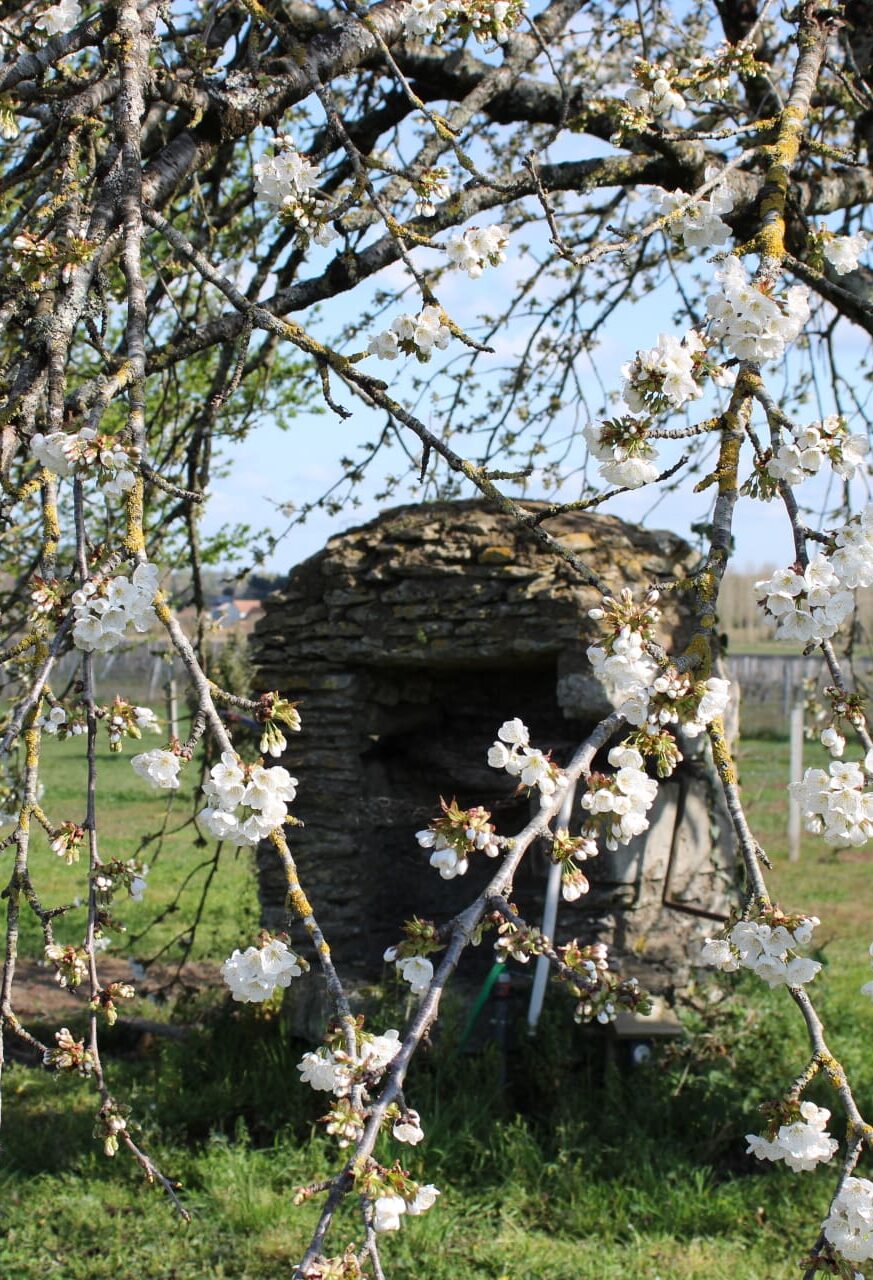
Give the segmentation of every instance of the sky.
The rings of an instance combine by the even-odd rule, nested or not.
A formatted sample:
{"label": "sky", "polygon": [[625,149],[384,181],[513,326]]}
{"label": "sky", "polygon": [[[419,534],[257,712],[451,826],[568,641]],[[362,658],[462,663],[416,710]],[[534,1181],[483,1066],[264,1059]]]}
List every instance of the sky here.
{"label": "sky", "polygon": [[[213,483],[204,519],[206,534],[242,519],[278,533],[288,528],[290,518],[278,509],[290,500],[299,506],[317,500],[340,474],[339,457],[354,454],[361,442],[373,439],[385,420],[339,388],[336,393],[353,415],[344,421],[329,413],[302,413],[283,429],[274,421],[255,430],[243,443],[235,445],[232,474]],[[381,454],[358,493],[362,505],[333,516],[314,510],[304,523],[291,528],[261,568],[280,575],[320,549],[331,536],[375,517],[386,507],[421,500],[421,490],[413,478],[387,505],[376,500],[386,474],[408,465],[397,447]],[[793,558],[791,536],[779,501],[764,503],[741,496],[735,518],[736,550],[733,567],[744,571],[789,563]],[[679,491],[661,496],[654,485],[612,499],[599,510],[689,537],[690,524],[708,518],[712,491],[693,496],[690,479]],[[620,386],[620,366],[634,354],[625,341],[630,317],[639,346],[654,345],[675,302],[675,297],[650,298],[617,317],[606,329],[596,359],[605,383]],[[825,509],[834,495],[830,473],[807,481],[797,491],[799,499],[814,508]],[[401,393],[410,380],[400,361],[387,365],[372,358],[365,367],[392,379],[392,394]],[[856,368],[866,346],[866,337],[847,327],[841,344],[848,368]],[[662,464],[669,465],[680,453],[680,445],[664,444],[661,451]],[[558,501],[578,497],[578,480],[558,493]],[[533,483],[524,496],[557,498]],[[768,375],[774,388],[789,371],[773,367]],[[581,464],[585,451],[581,437],[569,464]],[[329,329],[332,309],[338,312],[348,303],[341,300],[325,311],[325,324]],[[862,503],[866,498],[864,482],[856,482],[856,499]],[[500,287],[500,268],[495,269],[490,289]],[[441,290],[441,300],[452,311],[449,291]],[[504,490],[518,497],[518,489],[504,482]],[[820,415],[812,405],[807,422]]]}

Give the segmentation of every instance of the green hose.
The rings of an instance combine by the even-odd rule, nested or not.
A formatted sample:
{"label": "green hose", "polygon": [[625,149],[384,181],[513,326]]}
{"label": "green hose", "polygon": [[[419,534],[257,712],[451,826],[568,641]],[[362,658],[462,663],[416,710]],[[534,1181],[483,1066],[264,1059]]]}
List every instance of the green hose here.
{"label": "green hose", "polygon": [[458,1047],[458,1053],[462,1053],[466,1048],[479,1017],[501,972],[507,967],[504,961],[498,961],[493,966],[486,978],[472,1008]]}

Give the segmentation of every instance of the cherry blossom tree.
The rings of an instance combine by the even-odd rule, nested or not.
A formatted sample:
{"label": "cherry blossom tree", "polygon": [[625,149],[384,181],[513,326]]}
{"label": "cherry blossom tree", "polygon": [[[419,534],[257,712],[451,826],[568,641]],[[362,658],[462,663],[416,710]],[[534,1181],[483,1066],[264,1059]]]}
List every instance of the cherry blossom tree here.
{"label": "cherry blossom tree", "polygon": [[[94,655],[141,643],[160,627],[189,674],[194,708],[189,737],[142,750],[129,761],[144,785],[171,793],[185,770],[201,769],[199,830],[238,848],[270,840],[286,869],[289,915],[308,931],[337,1016],[323,1043],[300,1061],[301,1082],[332,1097],[326,1125],[339,1147],[336,1175],[299,1193],[322,1199],[321,1215],[296,1277],[382,1276],[384,1238],[437,1203],[438,1189],[375,1157],[378,1137],[427,1146],[427,1124],[404,1095],[405,1074],[467,945],[488,936],[501,957],[547,956],[586,1021],[648,1006],[639,984],[612,972],[603,946],[556,946],[512,906],[512,878],[534,842],[547,839],[570,901],[586,891],[585,861],[645,833],[658,782],[678,765],[684,738],[707,735],[737,836],[746,888],[741,911],[699,958],[725,972],[748,968],[795,1003],[811,1045],[764,1135],[749,1135],[750,1152],[802,1172],[830,1161],[835,1192],[810,1240],[807,1270],[849,1275],[873,1254],[873,1183],[858,1170],[871,1133],[810,996],[820,965],[803,954],[818,920],[780,911],[766,888],[767,857],[742,799],[722,720],[730,691],[719,673],[718,593],[733,550],[740,497],[782,508],[794,559],[756,587],[761,607],[783,637],[823,657],[831,711],[821,740],[834,759],[795,786],[808,828],[833,846],[862,845],[873,835],[873,746],[864,705],[839,657],[840,637],[851,637],[857,589],[873,585],[873,504],[863,504],[869,423],[856,337],[873,333],[873,274],[864,263],[873,125],[873,11],[865,0],[838,6],[806,0],[788,15],[753,0],[717,0],[699,7],[603,0],[340,0],[336,7],[302,0],[118,0],[113,4],[0,5],[0,164],[4,251],[0,265],[0,468],[4,537],[4,664],[12,699],[3,727],[7,922],[0,1030],[40,1051],[48,1068],[91,1078],[106,1155],[125,1150],[185,1213],[175,1186],[135,1140],[100,1058],[100,1029],[133,988],[101,980],[99,954],[114,897],[145,891],[141,864],[102,858],[96,815],[98,734],[107,730],[113,751],[162,728],[153,711],[119,695],[106,707],[95,696]],[[411,482],[424,497],[479,491],[601,595],[590,661],[616,707],[564,763],[535,747],[536,728],[513,718],[499,727],[487,761],[536,798],[535,816],[513,837],[498,834],[487,809],[446,803],[416,838],[436,875],[459,878],[476,859],[493,860],[488,886],[451,922],[407,921],[387,955],[418,1002],[407,1027],[376,1032],[357,1020],[293,861],[293,804],[300,785],[277,761],[301,719],[288,689],[253,698],[222,687],[207,664],[204,571],[240,533],[205,538],[201,519],[212,485],[260,423],[306,411],[362,428],[318,503],[341,508],[389,448],[405,456],[407,471],[384,480],[384,496]],[[710,503],[698,569],[685,579],[630,583],[614,595],[549,522],[645,487],[704,494]],[[89,1032],[43,1045],[15,1013],[20,915],[34,913],[59,980],[85,993]],[[234,1000],[261,1002],[307,974],[285,935],[236,948],[220,970]],[[33,824],[43,827],[88,902],[80,946],[61,946],[28,859]],[[43,735],[84,738],[89,776],[78,814],[47,814],[40,805]],[[682,593],[696,622],[687,647],[668,653],[655,641],[660,594]],[[165,592],[168,569],[189,566],[198,621],[187,635]],[[261,725],[260,760],[244,760],[220,711],[240,708]],[[624,314],[625,365],[612,385],[601,383],[601,345]],[[845,1119],[844,1141],[829,1135],[830,1112],[803,1098],[813,1077],[825,1078]],[[359,1235],[338,1238],[333,1215],[350,1194],[362,1206]],[[661,333],[644,301],[658,289],[675,315]],[[77,654],[78,683],[54,688],[60,657]],[[567,826],[558,818],[576,785],[581,797]],[[522,500],[533,491],[556,499],[532,509]]]}

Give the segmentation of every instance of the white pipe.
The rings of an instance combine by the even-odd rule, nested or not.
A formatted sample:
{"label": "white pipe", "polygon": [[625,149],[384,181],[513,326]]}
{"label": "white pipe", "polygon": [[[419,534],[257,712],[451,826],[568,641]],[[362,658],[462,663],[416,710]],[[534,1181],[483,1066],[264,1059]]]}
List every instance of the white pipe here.
{"label": "white pipe", "polygon": [[[561,883],[561,863],[553,863],[550,867],[545,900],[542,924],[542,933],[553,943],[554,938]],[[527,1020],[529,1033],[533,1034],[536,1030],[542,1009],[549,974],[550,960],[546,955],[537,958]],[[576,783],[572,782],[568,787],[557,822],[557,828],[569,829],[576,792]]]}
{"label": "white pipe", "polygon": [[[802,781],[803,767],[804,723],[804,704],[798,704],[792,708],[790,718],[790,783],[798,783]],[[801,806],[789,789],[788,840],[788,861],[795,862],[800,858],[801,844]]]}

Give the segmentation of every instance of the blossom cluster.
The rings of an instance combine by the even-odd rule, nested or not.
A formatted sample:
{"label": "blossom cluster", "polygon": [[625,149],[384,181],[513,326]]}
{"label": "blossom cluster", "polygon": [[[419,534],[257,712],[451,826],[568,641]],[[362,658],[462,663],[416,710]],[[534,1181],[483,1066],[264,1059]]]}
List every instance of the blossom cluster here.
{"label": "blossom cluster", "polygon": [[798,988],[813,980],[821,968],[821,964],[808,958],[792,954],[794,948],[808,944],[819,921],[817,917],[780,917],[773,914],[769,920],[742,920],[735,924],[726,937],[706,938],[700,953],[700,963],[716,967],[725,972],[734,972],[741,968],[751,969],[771,987],[785,985]]}
{"label": "blossom cluster", "polygon": [[30,450],[41,466],[62,478],[96,469],[102,490],[107,497],[119,497],[133,488],[136,482],[136,469],[139,463],[139,451],[134,447],[123,446],[114,438],[98,434],[94,428],[84,427],[75,433],[56,431],[48,434],[36,433],[31,437]]}
{"label": "blossom cluster", "polygon": [[84,1040],[75,1040],[68,1028],[63,1027],[55,1034],[56,1048],[45,1050],[42,1063],[49,1069],[75,1072],[87,1077],[93,1069],[94,1061],[91,1051],[85,1047]]}
{"label": "blossom cluster", "polygon": [[549,754],[531,746],[528,727],[517,717],[503,723],[498,730],[498,738],[488,751],[487,762],[492,768],[505,769],[510,776],[517,777],[521,786],[531,788],[535,786],[539,789],[542,799],[547,800],[561,786],[565,785],[566,779],[562,772],[551,760]]}
{"label": "blossom cluster", "polygon": [[591,456],[599,463],[598,472],[605,483],[633,489],[650,483],[658,478],[657,452],[647,437],[649,424],[647,419],[625,415],[618,418],[587,424],[583,431]]}
{"label": "blossom cluster", "polygon": [[72,630],[74,645],[85,651],[107,652],[126,640],[132,631],[143,634],[149,630],[154,620],[153,604],[158,588],[158,568],[152,564],[139,564],[130,578],[120,575],[106,582],[101,588],[91,579],[72,595],[74,621]]}
{"label": "blossom cluster", "polygon": [[529,925],[519,918],[504,918],[494,913],[499,922],[497,929],[497,936],[494,947],[497,960],[504,963],[511,959],[519,963],[526,964],[532,957],[536,957],[549,953],[550,941],[537,926]]}
{"label": "blossom cluster", "polygon": [[[260,765],[246,766],[230,750],[222,753],[221,761],[210,769],[210,777],[201,788],[210,802],[197,816],[210,833],[237,846],[255,846],[285,822],[288,814],[287,806],[296,796],[297,779],[281,766],[264,767]],[[250,811],[240,815],[240,806]]]}
{"label": "blossom cluster", "polygon": [[649,824],[646,814],[654,801],[659,784],[645,773],[643,757],[636,748],[620,745],[609,750],[608,760],[615,770],[614,774],[593,773],[589,776],[587,789],[580,802],[588,816],[581,834],[593,840],[603,833],[607,849],[616,850],[620,845],[625,845],[648,828]]}
{"label": "blossom cluster", "polygon": [[527,6],[527,0],[467,0],[462,4],[454,4],[449,0],[411,0],[405,7],[404,22],[407,33],[413,36],[435,35],[438,41],[443,38],[450,23],[457,26],[462,37],[471,33],[479,44],[504,44],[511,32],[518,24]]}
{"label": "blossom cluster", "polygon": [[401,1217],[404,1213],[415,1216],[422,1214],[432,1207],[440,1193],[436,1187],[431,1184],[426,1184],[418,1189],[414,1197],[408,1200],[398,1195],[379,1196],[373,1202],[373,1229],[380,1233],[399,1230],[401,1225]]}
{"label": "blossom cluster", "polygon": [[355,1056],[350,1055],[347,1049],[338,1045],[332,1048],[325,1046],[305,1054],[298,1065],[302,1082],[310,1085],[313,1090],[333,1093],[335,1097],[346,1097],[356,1082],[374,1080],[381,1076],[400,1050],[401,1044],[398,1030],[390,1029],[381,1035],[358,1031]]}
{"label": "blossom cluster", "polygon": [[749,1145],[746,1151],[761,1160],[782,1161],[793,1171],[811,1171],[820,1163],[828,1163],[838,1149],[838,1142],[827,1133],[827,1125],[831,1112],[826,1108],[821,1108],[809,1100],[800,1104],[800,1118],[791,1123],[781,1125],[772,1137],[766,1138],[751,1134],[746,1135]]}
{"label": "blossom cluster", "polygon": [[829,1214],[822,1224],[822,1230],[827,1241],[849,1261],[861,1263],[873,1259],[873,1183],[866,1179],[850,1176],[843,1181],[839,1191],[832,1201]]}
{"label": "blossom cluster", "polygon": [[590,887],[588,879],[577,864],[596,856],[599,851],[595,840],[584,836],[572,837],[566,828],[557,828],[554,834],[551,855],[552,862],[561,865],[561,889],[563,900],[570,902],[576,901],[582,896],[588,893]]}
{"label": "blossom cluster", "polygon": [[80,825],[71,821],[67,821],[61,824],[53,833],[50,848],[58,857],[63,857],[68,865],[78,861],[85,833],[84,828]]}
{"label": "blossom cluster", "polygon": [[773,478],[793,486],[818,473],[825,460],[829,460],[835,473],[844,479],[851,479],[867,454],[869,446],[865,436],[849,434],[844,419],[838,415],[832,415],[793,432],[788,443],[781,444],[767,464],[767,472]]}
{"label": "blossom cluster", "polygon": [[645,728],[652,736],[670,725],[681,725],[688,737],[698,737],[714,719],[724,716],[730,696],[730,682],[720,677],[710,677],[703,681],[694,680],[693,675],[668,668],[653,678],[648,686],[641,683],[629,689],[620,709],[621,713],[630,724]]}
{"label": "blossom cluster", "polygon": [[671,408],[677,409],[702,395],[701,381],[709,370],[706,360],[707,344],[696,330],[691,329],[680,339],[674,334],[661,333],[654,348],[637,351],[633,361],[622,366],[623,382],[622,397],[633,413],[649,413]]}
{"label": "blossom cluster", "polygon": [[670,63],[657,64],[649,62],[638,56],[634,62],[632,73],[636,83],[627,91],[625,98],[628,105],[634,110],[648,117],[666,116],[672,110],[683,110],[686,104],[683,96],[674,85],[676,74]]}
{"label": "blossom cluster", "polygon": [[120,888],[126,890],[132,901],[139,902],[143,900],[147,886],[148,866],[135,859],[125,860],[115,859],[101,864],[93,873],[92,879],[99,902],[103,905],[107,905],[116,891]]}
{"label": "blossom cluster", "polygon": [[269,1000],[277,989],[287,988],[295,977],[299,977],[308,966],[305,960],[295,954],[282,939],[265,935],[259,946],[250,946],[243,952],[236,948],[220,967],[221,976],[229,988],[233,999],[240,1002],[258,1003]]}
{"label": "blossom cluster", "polygon": [[807,289],[801,285],[791,286],[780,300],[764,292],[751,282],[740,260],[731,255],[716,274],[716,279],[722,283],[722,290],[707,297],[707,313],[711,321],[710,335],[722,340],[727,349],[739,359],[760,362],[779,359],[787,347],[797,338],[810,315]]}
{"label": "blossom cluster", "polygon": [[121,751],[123,738],[130,737],[140,740],[144,732],[160,732],[160,725],[157,716],[153,710],[147,707],[131,704],[117,696],[106,714],[110,751],[117,753]]}
{"label": "blossom cluster", "polygon": [[575,939],[556,949],[561,966],[558,972],[561,980],[578,1002],[574,1012],[574,1020],[578,1023],[589,1023],[593,1021],[604,1024],[614,1021],[619,1008],[643,1015],[651,1011],[651,1000],[636,978],[623,978],[610,971],[607,948],[601,943],[583,946]]}
{"label": "blossom cluster", "polygon": [[587,656],[595,673],[622,714],[624,705],[650,689],[658,673],[657,665],[646,649],[647,643],[653,639],[656,625],[660,617],[660,610],[656,607],[659,597],[656,591],[650,591],[640,605],[635,602],[631,592],[626,589],[617,597],[605,596],[598,607],[589,610],[589,617],[600,624],[604,633],[601,643],[587,647]]}
{"label": "blossom cluster", "polygon": [[415,211],[416,215],[422,217],[433,217],[436,213],[436,204],[447,199],[450,193],[448,169],[440,167],[428,169],[421,173],[414,183],[414,188],[416,196]]}
{"label": "blossom cluster", "polygon": [[298,151],[289,137],[280,134],[275,141],[276,152],[272,155],[265,155],[255,162],[253,169],[255,180],[255,195],[266,203],[293,218],[301,227],[306,227],[309,223],[314,204],[313,191],[317,188],[321,178],[319,168]]}
{"label": "blossom cluster", "polygon": [[61,705],[56,703],[50,709],[46,715],[40,716],[34,723],[46,733],[63,739],[69,736],[78,736],[86,732],[86,724],[81,720],[69,720],[66,711]]}
{"label": "blossom cluster", "polygon": [[451,330],[444,320],[442,311],[438,306],[426,305],[417,316],[403,314],[395,318],[388,329],[374,336],[369,340],[367,352],[380,358],[394,360],[400,352],[416,356],[420,362],[428,362],[434,349],[445,349],[451,337]]}
{"label": "blossom cluster", "polygon": [[873,585],[873,503],[868,503],[860,514],[841,529],[836,536],[837,548],[830,557],[833,568],[843,586],[848,589],[863,588]]}
{"label": "blossom cluster", "polygon": [[[674,237],[683,240],[686,247],[692,249],[710,250],[726,243],[731,235],[731,228],[720,215],[731,212],[734,200],[724,183],[717,186],[707,198],[689,200],[688,194],[680,190],[670,192],[657,187],[653,190],[660,215],[671,215],[666,227]],[[705,176],[708,180],[712,175],[708,170]]]}
{"label": "blossom cluster", "polygon": [[496,857],[500,851],[500,841],[490,820],[490,812],[478,805],[462,811],[454,798],[450,804],[441,798],[442,815],[416,834],[416,838],[422,849],[431,850],[429,864],[439,871],[441,878],[450,880],[468,871],[470,856],[479,851],[490,857]]}
{"label": "blossom cluster", "polygon": [[281,697],[278,691],[262,694],[258,703],[257,718],[263,725],[259,746],[260,751],[278,759],[287,748],[287,740],[279,725],[281,724],[292,732],[300,732],[302,724],[297,704]]}
{"label": "blossom cluster", "polygon": [[836,569],[837,555],[829,559],[823,552],[811,559],[801,574],[795,566],[777,570],[770,579],[757,581],[755,585],[761,607],[777,621],[777,634],[779,638],[796,640],[801,642],[818,641],[832,637],[853,610],[854,600],[848,584],[842,581]]}
{"label": "blossom cluster", "polygon": [[487,265],[497,266],[505,261],[509,235],[508,227],[500,224],[495,224],[483,228],[475,227],[469,228],[452,236],[446,244],[446,253],[451,263],[460,270],[464,271],[472,280],[481,276]]}
{"label": "blossom cluster", "polygon": [[[116,1024],[118,1016],[117,1001],[133,999],[136,994],[135,988],[129,983],[114,981],[102,987],[89,1002],[89,1007],[96,1012],[102,1013],[110,1027]],[[114,1151],[107,1151],[107,1154],[114,1154]]]}
{"label": "blossom cluster", "polygon": [[[864,771],[858,763],[832,760],[827,771],[816,768],[807,769],[802,780],[789,785],[790,794],[800,806],[805,828],[812,833],[821,836],[830,844],[837,847],[862,846],[873,836],[873,792],[863,790],[866,780]],[[873,767],[873,752],[869,752],[864,766],[869,773]]]}
{"label": "blossom cluster", "polygon": [[55,967],[55,979],[60,987],[74,989],[88,977],[88,957],[84,948],[66,944],[50,943],[44,947],[44,954],[47,961]]}
{"label": "blossom cluster", "polygon": [[689,329],[682,339],[671,333],[659,334],[657,345],[646,351],[638,351],[630,364],[622,365],[622,397],[632,413],[657,413],[681,406],[703,395],[703,380],[708,377],[721,386],[732,380],[732,373],[709,360],[707,343],[695,329]]}

